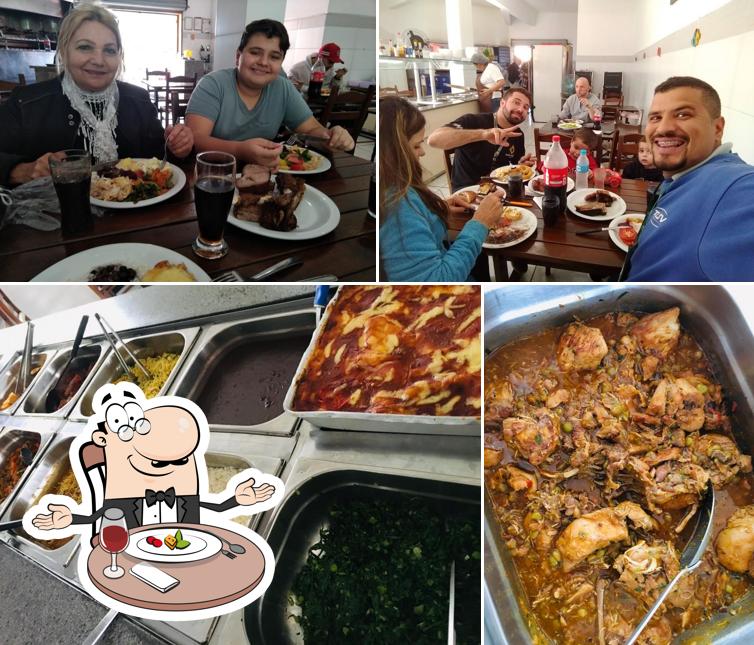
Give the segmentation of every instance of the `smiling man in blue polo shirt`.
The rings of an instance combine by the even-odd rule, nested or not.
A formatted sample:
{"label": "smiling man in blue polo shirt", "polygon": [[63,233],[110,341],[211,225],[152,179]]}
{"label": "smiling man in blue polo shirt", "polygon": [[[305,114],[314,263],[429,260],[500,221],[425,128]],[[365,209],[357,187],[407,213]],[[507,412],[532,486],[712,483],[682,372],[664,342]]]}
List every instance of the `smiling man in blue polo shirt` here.
{"label": "smiling man in blue polo shirt", "polygon": [[754,280],[754,168],[731,151],[732,143],[722,143],[724,126],[719,95],[708,83],[692,77],[672,77],[656,87],[645,135],[652,145],[655,165],[662,170],[665,178],[659,189],[661,194],[644,223],[636,247],[630,255],[627,279],[631,281],[737,281]]}

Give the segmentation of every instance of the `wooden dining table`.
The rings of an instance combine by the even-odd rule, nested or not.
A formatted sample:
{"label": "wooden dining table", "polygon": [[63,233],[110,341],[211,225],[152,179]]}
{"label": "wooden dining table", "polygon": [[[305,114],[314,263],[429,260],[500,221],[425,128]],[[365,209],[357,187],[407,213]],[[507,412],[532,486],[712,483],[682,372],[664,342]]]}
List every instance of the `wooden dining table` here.
{"label": "wooden dining table", "polygon": [[[518,244],[504,248],[483,248],[484,254],[492,260],[495,281],[507,281],[511,279],[507,266],[507,261],[524,263],[587,273],[591,275],[616,279],[627,255],[612,242],[607,231],[586,235],[577,235],[579,232],[608,226],[610,222],[589,220],[574,215],[569,211],[558,219],[554,226],[545,227],[540,207],[534,203],[526,208],[537,216],[537,232]],[[657,186],[656,182],[641,180],[623,179],[620,188],[606,188],[621,196],[626,203],[626,213],[645,213],[647,204],[647,188]],[[468,220],[468,216],[452,215],[449,227],[452,232],[460,231]]]}
{"label": "wooden dining table", "polygon": [[194,162],[190,159],[178,164],[187,175],[187,185],[167,201],[150,206],[126,210],[106,210],[103,216],[95,218],[93,230],[80,235],[64,236],[61,230],[42,231],[18,224],[5,225],[0,236],[0,282],[28,281],[45,269],[68,256],[102,245],[120,243],[147,243],[172,249],[195,262],[212,277],[233,270],[238,271],[245,279],[287,257],[294,256],[303,260],[302,264],[270,277],[271,281],[299,281],[323,275],[334,275],[341,281],[376,281],[376,251],[375,220],[367,211],[372,162],[346,153],[336,151],[331,158],[332,168],[320,174],[303,175],[306,183],[330,197],[340,212],[340,220],[336,228],[328,234],[313,239],[294,241],[269,238],[226,224],[225,237],[230,249],[226,256],[218,260],[207,260],[194,255],[191,246],[198,231],[192,186],[194,182]]}

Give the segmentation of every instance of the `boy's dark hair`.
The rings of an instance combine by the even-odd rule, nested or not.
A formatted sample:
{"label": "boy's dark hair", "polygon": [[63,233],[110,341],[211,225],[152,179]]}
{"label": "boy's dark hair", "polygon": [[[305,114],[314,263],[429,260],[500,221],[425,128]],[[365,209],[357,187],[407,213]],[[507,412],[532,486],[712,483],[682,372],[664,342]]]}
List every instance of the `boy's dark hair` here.
{"label": "boy's dark hair", "polygon": [[506,100],[508,97],[514,93],[520,93],[527,97],[531,105],[532,99],[531,95],[529,91],[522,87],[515,86],[509,88],[504,92],[502,96],[502,100]]}
{"label": "boy's dark hair", "polygon": [[284,25],[278,21],[270,19],[264,19],[251,22],[246,26],[237,51],[242,52],[251,36],[257,33],[261,33],[268,38],[279,38],[280,48],[284,55],[290,47],[290,42],[288,33]]}
{"label": "boy's dark hair", "polygon": [[694,77],[686,76],[676,76],[669,78],[657,86],[654,91],[655,94],[667,92],[675,89],[687,87],[700,90],[702,94],[702,100],[707,110],[713,119],[721,116],[721,102],[718,94],[714,88],[703,80]]}
{"label": "boy's dark hair", "polygon": [[586,128],[580,128],[574,132],[573,137],[574,141],[578,139],[587,145],[590,151],[594,151],[596,149],[598,142],[598,138],[592,129]]}

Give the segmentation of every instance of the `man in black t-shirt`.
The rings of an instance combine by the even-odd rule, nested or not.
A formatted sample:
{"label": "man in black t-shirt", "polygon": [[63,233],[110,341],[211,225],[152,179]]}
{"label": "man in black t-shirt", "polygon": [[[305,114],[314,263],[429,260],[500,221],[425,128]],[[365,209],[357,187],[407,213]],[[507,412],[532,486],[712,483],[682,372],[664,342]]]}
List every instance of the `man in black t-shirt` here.
{"label": "man in black t-shirt", "polygon": [[480,177],[489,175],[494,168],[519,163],[534,166],[536,160],[532,154],[525,154],[523,134],[517,126],[527,118],[531,102],[528,91],[519,87],[512,87],[504,93],[497,113],[467,114],[436,130],[428,137],[428,144],[433,147],[443,149],[455,149],[451,184],[454,191],[479,183]]}

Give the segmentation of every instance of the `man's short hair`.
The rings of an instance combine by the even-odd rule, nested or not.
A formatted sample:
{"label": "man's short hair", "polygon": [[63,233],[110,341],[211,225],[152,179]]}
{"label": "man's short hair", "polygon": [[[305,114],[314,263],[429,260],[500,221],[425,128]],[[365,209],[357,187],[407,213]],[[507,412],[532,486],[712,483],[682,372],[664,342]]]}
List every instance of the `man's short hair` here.
{"label": "man's short hair", "polygon": [[515,86],[509,88],[504,92],[502,96],[502,100],[506,100],[510,96],[515,93],[520,93],[524,95],[528,100],[531,105],[532,100],[531,95],[529,91],[522,87]]}
{"label": "man's short hair", "polygon": [[700,90],[702,94],[702,100],[707,110],[713,119],[721,116],[721,102],[718,93],[711,85],[700,79],[688,76],[677,76],[669,78],[657,86],[654,91],[655,94],[667,92],[675,89],[688,87]]}
{"label": "man's short hair", "polygon": [[261,19],[249,23],[245,28],[238,48],[238,52],[242,52],[251,36],[257,33],[261,33],[268,38],[279,38],[280,48],[284,55],[288,50],[290,46],[289,36],[287,30],[283,24],[278,21],[270,19]]}
{"label": "man's short hair", "polygon": [[586,144],[590,151],[594,151],[596,149],[598,142],[598,138],[592,129],[586,128],[580,128],[574,132],[573,136],[573,140],[579,140]]}

